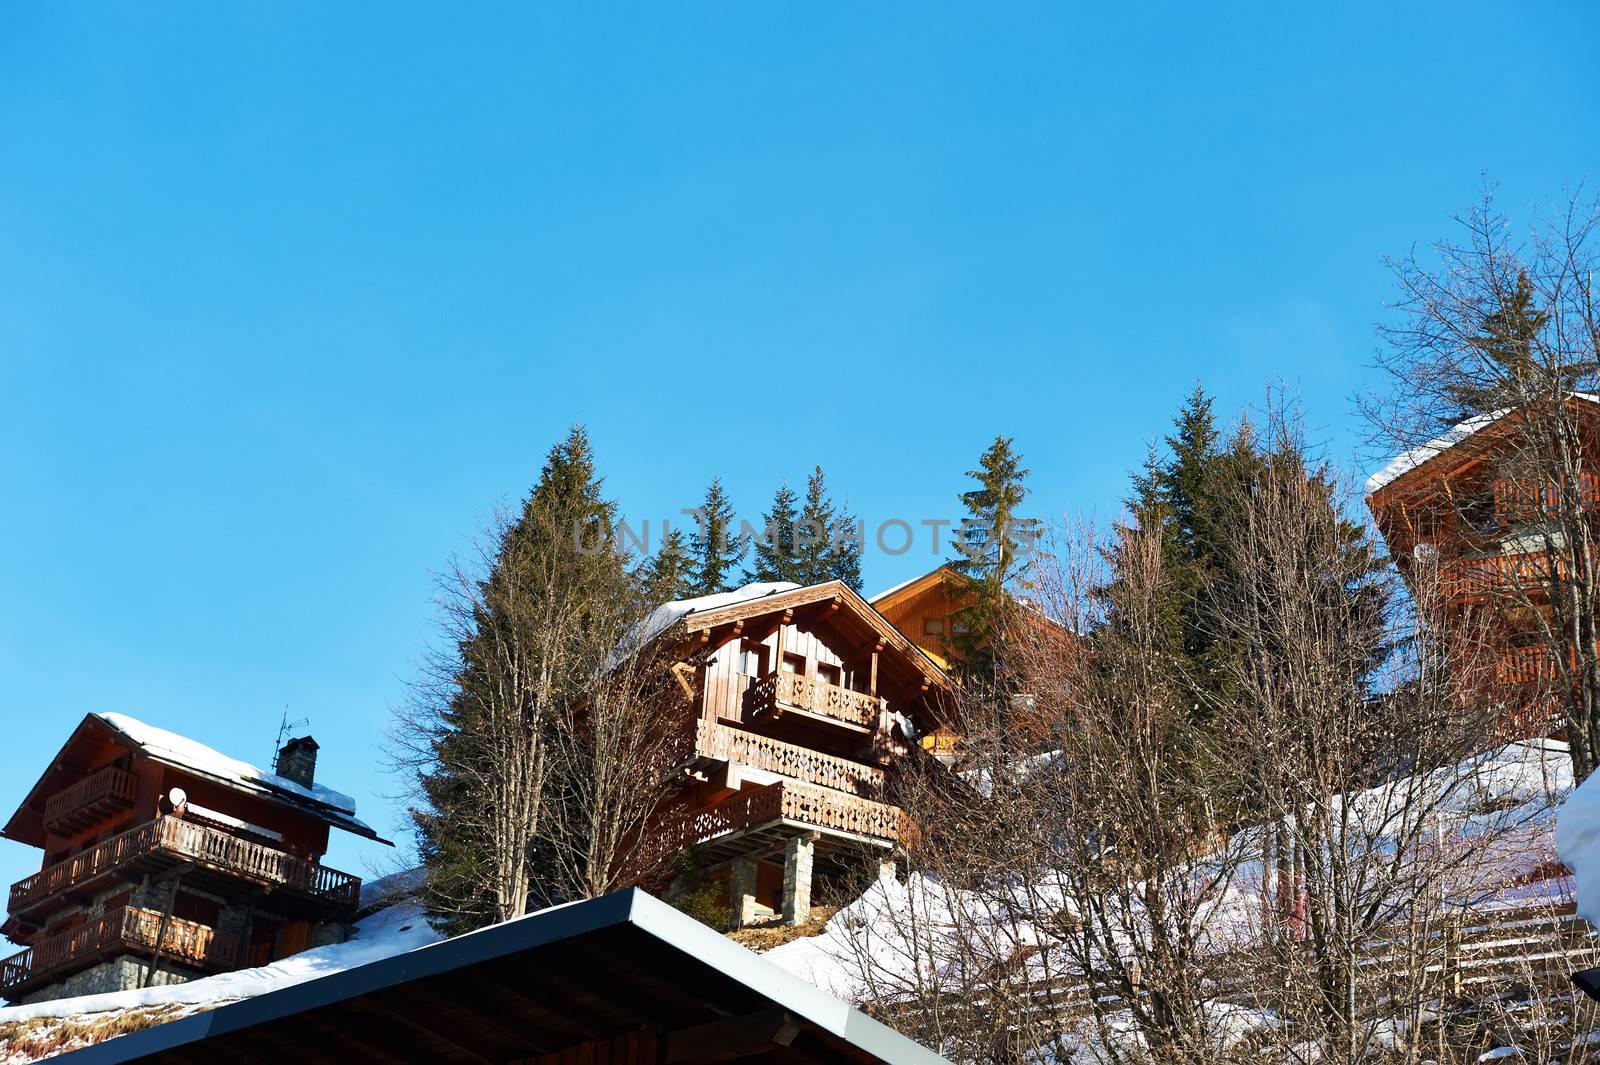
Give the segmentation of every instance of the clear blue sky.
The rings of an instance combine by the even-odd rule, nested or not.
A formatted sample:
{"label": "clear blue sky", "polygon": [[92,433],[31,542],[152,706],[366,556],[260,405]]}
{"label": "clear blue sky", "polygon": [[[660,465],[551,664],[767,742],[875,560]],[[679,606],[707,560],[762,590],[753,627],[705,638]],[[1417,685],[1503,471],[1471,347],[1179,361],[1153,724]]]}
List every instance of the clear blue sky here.
{"label": "clear blue sky", "polygon": [[[0,782],[8,810],[85,711],[120,710],[264,761],[282,708],[313,721],[326,782],[357,794],[366,816],[390,834],[404,830],[378,750],[433,618],[429,578],[495,506],[526,491],[549,444],[575,419],[590,426],[610,490],[630,515],[674,515],[717,473],[753,516],[779,481],[819,463],[868,520],[949,515],[971,462],[995,432],[1014,434],[1032,469],[1038,511],[1107,511],[1197,375],[1228,409],[1257,400],[1274,376],[1301,391],[1313,429],[1337,457],[1354,459],[1359,433],[1348,398],[1369,379],[1374,324],[1392,290],[1379,258],[1443,233],[1489,171],[1513,208],[1559,194],[1600,160],[1599,17],[1585,4],[1238,6],[1171,5],[1123,15],[1100,5],[565,5],[380,4],[8,4],[0,14],[0,638]],[[933,558],[869,556],[868,590],[910,576]],[[3,843],[0,881],[30,872],[39,854]],[[359,873],[384,856],[346,841],[330,861]]]}

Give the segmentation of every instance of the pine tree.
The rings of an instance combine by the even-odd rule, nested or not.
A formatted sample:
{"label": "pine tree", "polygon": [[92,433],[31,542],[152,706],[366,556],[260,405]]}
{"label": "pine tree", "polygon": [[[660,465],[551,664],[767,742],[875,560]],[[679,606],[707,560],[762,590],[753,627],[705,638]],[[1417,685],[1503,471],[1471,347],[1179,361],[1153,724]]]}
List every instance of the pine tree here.
{"label": "pine tree", "polygon": [[968,604],[956,613],[952,643],[953,651],[963,673],[973,676],[991,673],[1002,623],[1012,605],[1011,586],[1026,583],[1024,570],[1028,553],[1042,531],[1039,520],[1018,514],[1028,491],[1024,483],[1030,471],[1025,469],[1012,439],[998,435],[981,457],[977,468],[967,473],[978,485],[959,496],[967,515],[951,544],[957,555],[950,567],[965,580]]}
{"label": "pine tree", "polygon": [[745,581],[766,583],[782,581],[797,581],[798,570],[794,550],[797,496],[786,480],[775,493],[771,507],[764,516],[763,536],[754,543],[751,565],[745,571]]}
{"label": "pine tree", "polygon": [[1551,398],[1581,389],[1585,378],[1594,375],[1600,364],[1591,360],[1552,365],[1548,357],[1541,354],[1540,336],[1549,323],[1549,311],[1534,305],[1536,293],[1527,272],[1520,272],[1514,288],[1501,307],[1485,316],[1481,334],[1468,341],[1478,355],[1478,366],[1462,368],[1461,380],[1445,385],[1445,392],[1456,408],[1443,417],[1448,425],[1476,416],[1526,404],[1529,398]]}
{"label": "pine tree", "polygon": [[[604,498],[587,433],[577,425],[549,453],[539,480],[517,516],[499,527],[487,573],[478,578],[459,570],[447,583],[445,632],[454,642],[455,654],[439,664],[439,676],[419,687],[421,745],[429,752],[418,783],[427,803],[412,812],[420,856],[430,872],[426,908],[444,926],[454,933],[521,914],[533,895],[533,856],[543,793],[543,735],[555,710],[579,696],[610,644],[601,617],[612,617],[631,592],[621,554],[608,546],[597,551],[615,525],[615,505]],[[518,818],[504,817],[505,810],[524,811]]]}
{"label": "pine tree", "polygon": [[746,550],[746,539],[736,536],[733,528],[734,510],[718,477],[708,487],[698,517],[696,529],[690,536],[690,552],[693,568],[692,588],[696,597],[728,591],[730,587],[728,577],[741,561]]}
{"label": "pine tree", "polygon": [[808,479],[805,499],[795,525],[793,554],[794,560],[794,580],[801,585],[811,585],[831,580],[832,539],[837,531],[837,514],[827,492],[824,474],[821,466],[816,466]]}
{"label": "pine tree", "polygon": [[864,533],[861,521],[851,513],[847,503],[841,507],[830,536],[830,547],[827,566],[827,579],[840,581],[859,594],[862,587],[861,562],[864,545]]}
{"label": "pine tree", "polygon": [[642,596],[650,607],[687,598],[694,594],[694,568],[688,544],[680,530],[673,528],[666,531],[656,553],[644,562],[639,573]]}

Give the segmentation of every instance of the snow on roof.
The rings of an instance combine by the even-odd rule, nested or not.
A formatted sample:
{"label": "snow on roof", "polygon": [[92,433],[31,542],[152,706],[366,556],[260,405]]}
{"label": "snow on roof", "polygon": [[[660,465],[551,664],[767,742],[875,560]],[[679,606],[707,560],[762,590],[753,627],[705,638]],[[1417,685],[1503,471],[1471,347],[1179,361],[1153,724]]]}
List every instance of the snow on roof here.
{"label": "snow on roof", "polygon": [[0,1024],[50,1017],[71,1017],[122,1010],[162,1006],[196,1006],[209,1009],[225,1003],[256,996],[406,952],[439,941],[445,937],[430,926],[417,903],[408,901],[386,908],[357,923],[353,937],[346,942],[307,950],[261,967],[228,972],[183,983],[66,998],[0,1008]]}
{"label": "snow on roof", "polygon": [[942,563],[933,570],[919,574],[881,591],[868,598],[868,602],[875,605],[879,601],[905,589],[947,568],[950,563]]}
{"label": "snow on roof", "polygon": [[[1365,485],[1366,493],[1370,495],[1498,421],[1513,410],[1507,407],[1460,422],[1439,436],[1420,446],[1407,451],[1396,457],[1368,478]],[[1600,397],[1592,393],[1572,392],[1568,397],[1600,404]]]}
{"label": "snow on roof", "polygon": [[658,607],[643,620],[628,631],[618,643],[607,662],[608,670],[629,655],[643,648],[659,635],[689,615],[719,609],[797,589],[802,586],[793,582],[780,581],[763,583],[753,583],[731,591],[666,603]]}
{"label": "snow on roof", "polygon": [[356,807],[354,798],[320,784],[307,787],[281,776],[266,772],[251,764],[232,758],[198,742],[119,713],[99,713],[94,716],[133,742],[152,758],[223,782],[261,793],[277,793],[281,796],[325,807],[341,815],[340,820],[349,822],[370,833],[372,829],[353,817]]}

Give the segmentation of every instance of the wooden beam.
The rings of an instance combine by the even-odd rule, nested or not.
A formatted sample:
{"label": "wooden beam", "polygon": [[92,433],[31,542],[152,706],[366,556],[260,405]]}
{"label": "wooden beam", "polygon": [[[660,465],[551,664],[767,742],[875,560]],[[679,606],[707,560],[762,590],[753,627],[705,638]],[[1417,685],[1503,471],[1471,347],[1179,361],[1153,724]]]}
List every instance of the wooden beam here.
{"label": "wooden beam", "polygon": [[722,1019],[671,1033],[667,1039],[663,1065],[708,1065],[763,1053],[777,1048],[790,1046],[801,1031],[801,1023],[785,1010],[773,1010]]}

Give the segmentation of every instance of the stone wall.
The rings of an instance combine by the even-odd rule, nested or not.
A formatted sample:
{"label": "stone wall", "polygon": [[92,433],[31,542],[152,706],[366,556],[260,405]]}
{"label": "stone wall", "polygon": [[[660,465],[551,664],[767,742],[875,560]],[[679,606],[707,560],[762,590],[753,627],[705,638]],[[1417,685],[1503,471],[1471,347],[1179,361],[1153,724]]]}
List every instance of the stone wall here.
{"label": "stone wall", "polygon": [[[34,1003],[63,998],[135,989],[143,986],[148,960],[131,956],[122,956],[73,974],[58,982],[38,990],[22,999],[23,1003]],[[150,982],[152,987],[181,983],[194,979],[199,975],[194,971],[162,962],[157,968]]]}

